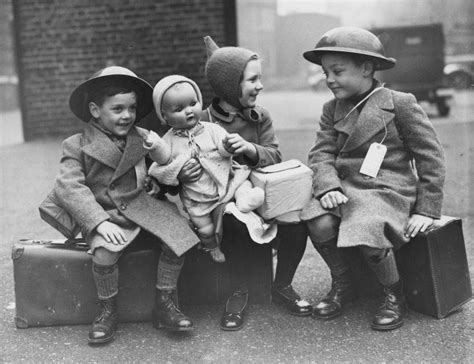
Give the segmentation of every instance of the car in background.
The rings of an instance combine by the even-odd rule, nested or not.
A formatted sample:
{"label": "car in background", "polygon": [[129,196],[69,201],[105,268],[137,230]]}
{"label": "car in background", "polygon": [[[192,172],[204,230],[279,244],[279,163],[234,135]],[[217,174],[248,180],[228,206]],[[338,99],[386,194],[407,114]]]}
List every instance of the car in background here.
{"label": "car in background", "polygon": [[378,36],[384,46],[386,54],[397,59],[397,63],[394,68],[378,73],[377,77],[389,87],[393,89],[414,94],[418,101],[427,101],[436,105],[438,112],[441,116],[448,116],[450,109],[448,100],[452,98],[454,90],[448,86],[444,75],[445,61],[445,44],[442,24],[429,24],[425,25],[374,28],[371,31]]}
{"label": "car in background", "polygon": [[467,89],[473,87],[474,79],[474,54],[466,54],[462,55],[452,55],[446,57],[446,65],[444,68],[444,73],[446,77],[449,86],[459,90],[463,89]]}

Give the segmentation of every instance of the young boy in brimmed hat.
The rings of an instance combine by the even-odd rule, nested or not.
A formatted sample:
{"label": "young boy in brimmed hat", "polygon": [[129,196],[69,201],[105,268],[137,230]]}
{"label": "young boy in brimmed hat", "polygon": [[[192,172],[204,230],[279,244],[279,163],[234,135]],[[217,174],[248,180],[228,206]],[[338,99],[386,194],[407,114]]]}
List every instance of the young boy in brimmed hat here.
{"label": "young boy in brimmed hat", "polygon": [[[374,78],[374,71],[390,69],[395,65],[395,60],[385,56],[383,46],[377,37],[367,30],[351,27],[339,27],[326,32],[313,49],[302,54],[306,60],[322,66],[326,77],[326,83],[336,98],[324,105],[316,142],[309,153],[309,163],[314,172],[313,199],[301,214],[307,222],[312,242],[330,269],[332,280],[332,289],[314,309],[313,317],[328,320],[340,315],[345,304],[355,299],[356,294],[348,263],[341,247],[359,247],[366,261],[383,287],[383,301],[374,316],[371,327],[376,330],[389,330],[399,328],[403,323],[404,295],[393,251],[406,243],[419,232],[424,232],[441,214],[445,168],[443,150],[432,125],[413,95],[387,89]],[[415,159],[416,173],[410,162]]]}
{"label": "young boy in brimmed hat", "polygon": [[184,164],[191,160],[202,165],[202,172],[198,179],[182,183],[180,191],[180,197],[201,241],[203,248],[209,251],[214,261],[225,262],[225,257],[219,247],[218,240],[217,221],[222,219],[222,206],[238,195],[236,205],[242,212],[248,212],[258,207],[263,203],[264,193],[260,188],[252,188],[251,183],[247,180],[250,170],[241,169],[239,173],[232,173],[232,153],[227,149],[226,142],[228,136],[226,131],[217,124],[200,121],[202,110],[202,97],[200,89],[194,81],[181,75],[170,75],[160,80],[156,85],[153,92],[153,101],[158,119],[172,128],[162,138],[153,132],[149,133],[144,143],[154,161],[149,170],[150,175],[156,178],[161,184],[175,186],[179,185],[178,175]]}
{"label": "young boy in brimmed hat", "polygon": [[171,298],[184,260],[183,253],[200,241],[175,206],[169,202],[155,199],[147,194],[144,187],[147,174],[145,158],[148,152],[143,146],[143,137],[147,132],[134,124],[152,110],[152,88],[147,82],[139,78],[127,68],[112,66],[99,71],[72,92],[69,102],[72,112],[85,123],[84,131],[68,138],[63,142],[63,153],[60,164],[60,170],[55,182],[54,191],[61,205],[82,228],[82,233],[90,247],[93,265],[93,275],[97,290],[100,306],[100,312],[94,321],[89,333],[89,344],[100,344],[114,339],[117,325],[118,261],[123,250],[135,241],[141,239],[150,239],[161,245],[162,251],[157,268],[156,299],[153,314],[153,324],[157,327],[163,327],[173,330],[187,330],[192,328],[192,322],[178,310]]}
{"label": "young boy in brimmed hat", "polygon": [[[234,160],[251,168],[262,167],[281,162],[281,156],[271,117],[267,110],[256,104],[257,97],[263,87],[261,81],[262,74],[260,60],[257,54],[247,49],[239,47],[218,47],[210,37],[205,37],[208,58],[205,69],[206,76],[216,96],[209,108],[203,111],[202,120],[218,124],[227,131],[226,148],[234,154]],[[229,265],[233,290],[227,301],[221,321],[221,329],[226,330],[238,330],[242,328],[248,300],[247,276],[250,248],[254,243],[243,223],[233,216],[225,214],[223,221],[223,236],[222,247]],[[291,283],[297,267],[305,251],[307,236],[306,227],[303,223],[293,225],[278,225],[278,232],[278,262],[272,290],[273,301],[283,305],[293,314],[301,316],[311,315],[311,305],[300,297],[292,288]],[[182,168],[182,178],[196,178],[202,168],[198,163],[189,163]]]}

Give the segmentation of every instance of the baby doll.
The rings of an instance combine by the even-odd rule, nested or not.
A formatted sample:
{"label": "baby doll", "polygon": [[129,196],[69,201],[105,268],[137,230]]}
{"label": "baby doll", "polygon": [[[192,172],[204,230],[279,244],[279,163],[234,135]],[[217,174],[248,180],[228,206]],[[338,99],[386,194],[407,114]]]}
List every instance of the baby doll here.
{"label": "baby doll", "polygon": [[202,172],[199,177],[194,180],[183,183],[180,192],[180,197],[186,211],[189,215],[204,248],[209,251],[213,259],[217,262],[224,262],[225,258],[219,246],[216,236],[216,221],[221,210],[216,208],[232,199],[237,188],[245,190],[238,194],[241,198],[235,203],[244,212],[253,210],[263,203],[264,195],[263,190],[251,186],[250,181],[246,180],[249,173],[249,169],[239,169],[245,173],[233,176],[232,163],[232,152],[227,149],[226,142],[228,136],[224,129],[216,124],[199,121],[202,110],[202,98],[200,90],[195,82],[183,76],[177,75],[171,75],[160,80],[155,87],[153,93],[153,100],[158,118],[162,123],[168,124],[172,128],[162,138],[153,132],[149,133],[144,142],[145,147],[149,149],[150,155],[155,162],[150,168],[149,173],[161,183],[168,185],[179,185],[178,175],[184,164],[190,160],[197,162],[202,166]]}

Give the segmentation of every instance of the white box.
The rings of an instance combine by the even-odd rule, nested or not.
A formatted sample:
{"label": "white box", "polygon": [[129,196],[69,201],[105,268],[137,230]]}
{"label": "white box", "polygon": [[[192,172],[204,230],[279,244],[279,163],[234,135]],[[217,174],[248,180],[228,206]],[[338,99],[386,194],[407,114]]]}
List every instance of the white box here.
{"label": "white box", "polygon": [[299,160],[293,159],[287,161],[261,168],[256,169],[251,172],[250,179],[254,186],[262,188],[265,193],[265,200],[263,205],[256,210],[266,220],[274,218],[289,212],[300,210],[310,201],[312,194],[312,170]]}

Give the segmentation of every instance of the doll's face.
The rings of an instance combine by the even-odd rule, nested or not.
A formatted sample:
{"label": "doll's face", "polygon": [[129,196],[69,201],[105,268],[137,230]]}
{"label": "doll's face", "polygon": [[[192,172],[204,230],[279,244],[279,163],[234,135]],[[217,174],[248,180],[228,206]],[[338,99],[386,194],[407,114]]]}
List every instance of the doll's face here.
{"label": "doll's face", "polygon": [[135,92],[130,92],[128,93],[121,93],[111,96],[105,98],[101,105],[99,105],[94,102],[90,102],[89,109],[92,116],[96,119],[100,126],[114,135],[121,137],[126,136],[132,127],[136,119],[137,99]]}
{"label": "doll's face", "polygon": [[329,52],[322,55],[321,60],[323,70],[326,76],[326,84],[333,93],[336,99],[341,100],[347,99],[365,92],[371,87],[372,83],[373,70],[370,62],[363,62],[362,64],[358,64],[348,55],[343,53]]}
{"label": "doll's face", "polygon": [[164,94],[162,102],[162,114],[167,124],[173,128],[178,129],[188,129],[193,127],[200,119],[200,115],[202,111],[202,106],[192,85],[186,82],[182,82],[174,85],[168,90]]}
{"label": "doll's face", "polygon": [[257,98],[258,95],[263,88],[261,81],[262,73],[260,60],[254,59],[248,62],[244,71],[242,80],[240,84],[241,94],[239,98],[239,102],[244,108],[248,108],[255,107]]}

